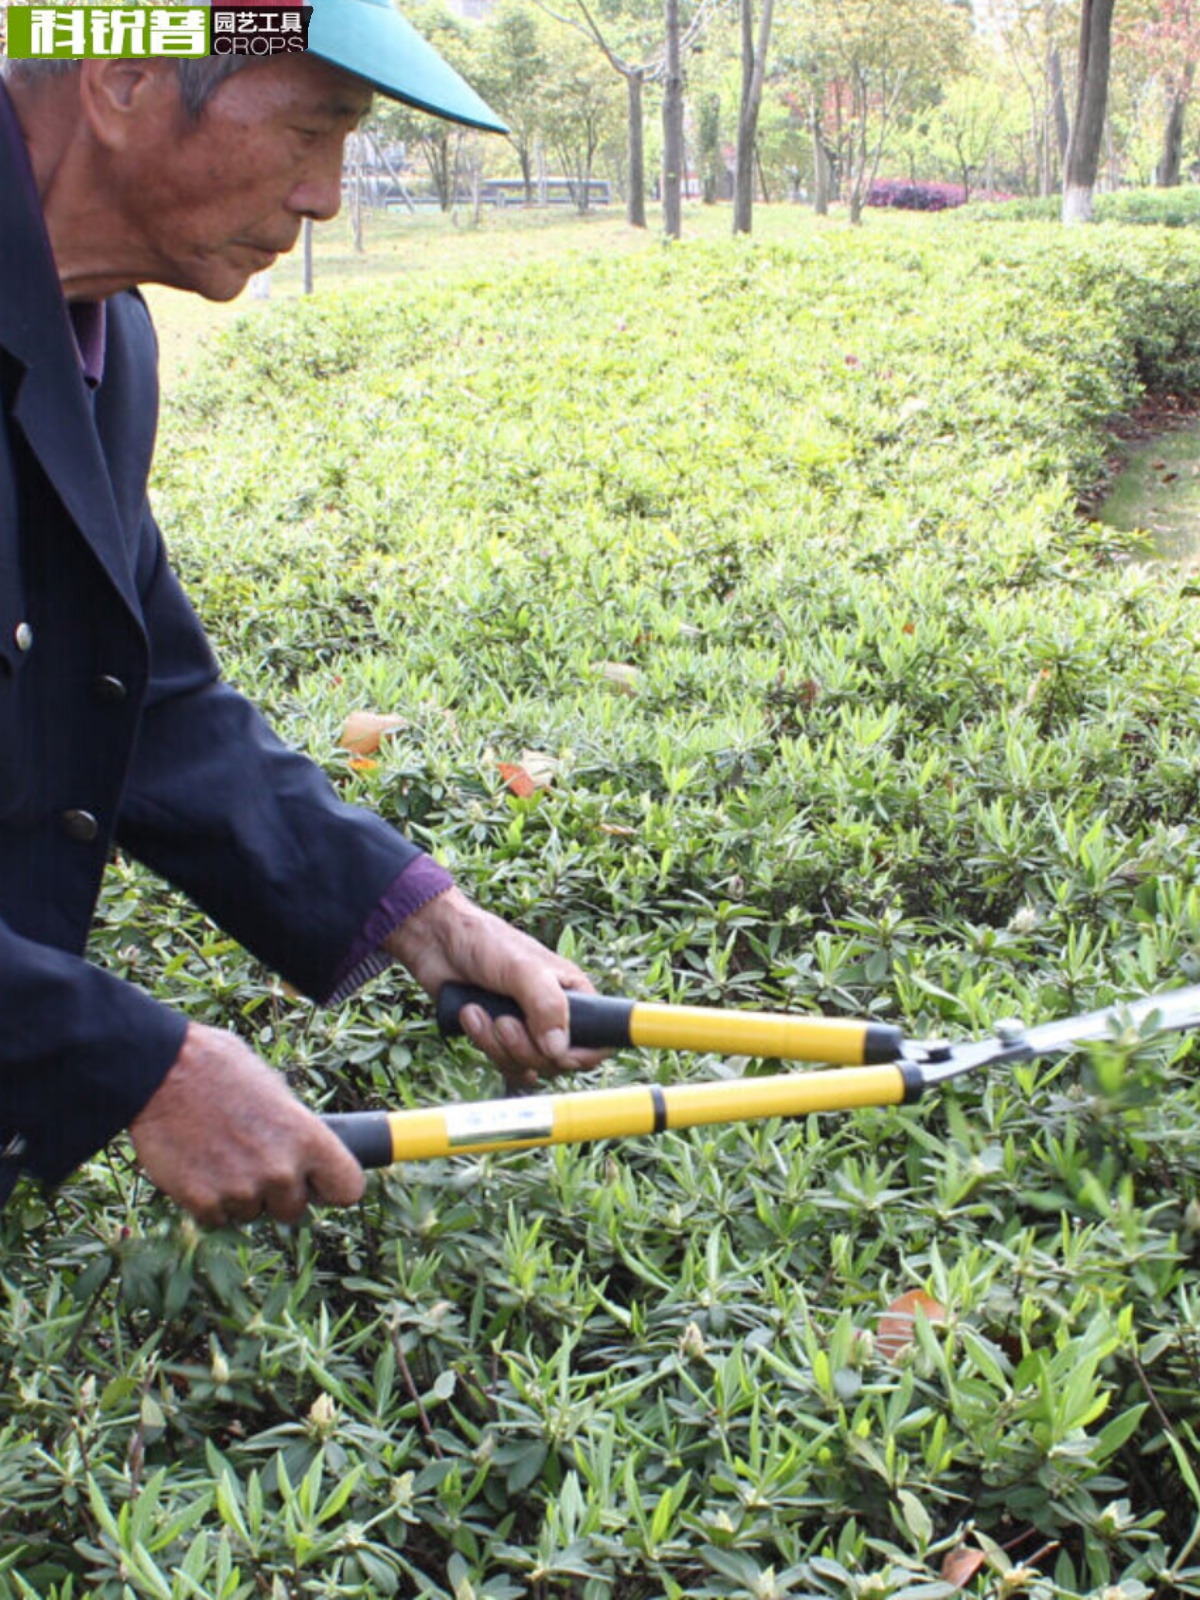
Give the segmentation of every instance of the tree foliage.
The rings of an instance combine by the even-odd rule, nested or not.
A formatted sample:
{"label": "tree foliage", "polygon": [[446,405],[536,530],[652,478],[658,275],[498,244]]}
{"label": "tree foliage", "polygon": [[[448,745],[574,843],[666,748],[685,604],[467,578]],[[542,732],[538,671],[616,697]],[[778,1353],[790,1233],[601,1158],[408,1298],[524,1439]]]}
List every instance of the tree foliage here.
{"label": "tree foliage", "polygon": [[480,37],[475,82],[487,102],[510,127],[508,137],[517,157],[528,203],[534,200],[534,170],[537,141],[543,127],[547,86],[551,81],[552,67],[544,36],[541,14],[518,0],[505,0],[491,15]]}
{"label": "tree foliage", "polygon": [[589,188],[600,152],[621,137],[622,96],[608,67],[594,47],[572,29],[560,23],[549,24],[546,51],[554,93],[543,106],[541,122],[543,134],[559,168],[572,185],[578,210],[589,209]]}
{"label": "tree foliage", "polygon": [[[372,109],[372,129],[382,138],[401,141],[418,151],[441,209],[450,211],[459,191],[465,133],[460,127],[394,101],[377,100]],[[415,0],[407,13],[410,21],[452,66],[469,79],[475,75],[477,66],[473,37],[469,26],[440,0]]]}
{"label": "tree foliage", "polygon": [[[485,20],[470,25],[441,8],[441,0],[418,0],[413,17],[506,119],[512,132],[505,144],[455,132],[412,113],[380,108],[383,126],[415,150],[444,206],[482,169],[519,175],[527,204],[536,198],[535,170],[561,169],[581,204],[588,203],[584,172],[614,180],[634,226],[646,225],[647,176],[665,142],[658,112],[674,105],[669,127],[688,130],[681,146],[676,132],[669,163],[683,191],[711,198],[734,191],[744,204],[760,184],[763,195],[810,193],[820,211],[837,198],[858,222],[873,178],[955,182],[971,194],[982,184],[1024,194],[1060,191],[1071,126],[1067,108],[1096,76],[1080,75],[1076,57],[1079,14],[1072,0],[980,0],[973,13],[946,0],[850,0],[836,6],[797,0],[777,8],[767,50],[741,10],[724,0],[680,0],[679,61],[669,97],[663,0],[504,0]],[[1116,10],[1115,55],[1106,77],[1106,116],[1087,113],[1088,139],[1104,143],[1104,168],[1091,182],[1178,181],[1189,146],[1186,119],[1200,44],[1200,0],[1133,0]],[[585,40],[620,87],[606,89],[563,37],[565,31]],[[623,103],[625,137],[616,136],[617,98]]]}
{"label": "tree foliage", "polygon": [[1161,102],[1162,128],[1160,152],[1154,176],[1161,187],[1172,187],[1180,182],[1186,113],[1192,97],[1200,51],[1200,4],[1195,0],[1135,0],[1133,5],[1121,9],[1114,24],[1117,49],[1128,55],[1157,91]]}
{"label": "tree foliage", "polygon": [[805,4],[791,49],[799,99],[807,100],[814,136],[844,189],[852,221],[859,221],[869,188],[877,173],[890,135],[900,115],[934,99],[943,84],[966,67],[970,19],[959,9],[940,0],[847,0],[840,5]]}

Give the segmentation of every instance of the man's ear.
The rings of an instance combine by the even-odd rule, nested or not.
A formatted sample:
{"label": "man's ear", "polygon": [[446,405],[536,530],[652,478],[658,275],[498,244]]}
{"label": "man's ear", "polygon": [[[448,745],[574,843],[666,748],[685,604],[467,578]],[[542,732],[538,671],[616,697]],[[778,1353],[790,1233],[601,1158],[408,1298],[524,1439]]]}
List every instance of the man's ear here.
{"label": "man's ear", "polygon": [[81,64],[80,107],[98,144],[115,152],[131,148],[154,148],[153,141],[170,135],[180,104],[178,81],[173,63],[149,59],[115,58],[85,60]]}

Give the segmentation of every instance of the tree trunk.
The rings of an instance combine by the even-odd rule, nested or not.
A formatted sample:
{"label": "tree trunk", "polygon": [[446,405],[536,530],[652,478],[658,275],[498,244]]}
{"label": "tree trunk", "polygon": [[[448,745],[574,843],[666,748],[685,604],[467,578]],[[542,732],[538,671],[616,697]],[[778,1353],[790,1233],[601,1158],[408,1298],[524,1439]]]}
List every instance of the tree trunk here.
{"label": "tree trunk", "polygon": [[820,112],[814,99],[811,120],[813,144],[814,174],[815,193],[814,198],[814,210],[817,215],[828,215],[830,192],[830,181],[829,158],[822,135]]}
{"label": "tree trunk", "polygon": [[1046,198],[1054,191],[1050,179],[1048,154],[1049,144],[1048,132],[1044,119],[1040,126],[1036,120],[1032,126],[1031,135],[1037,178],[1037,193],[1039,197]]}
{"label": "tree trunk", "polygon": [[1114,0],[1082,0],[1077,97],[1065,166],[1062,219],[1066,225],[1092,220],[1094,191],[1106,116]]}
{"label": "tree trunk", "polygon": [[627,220],[630,226],[643,229],[647,227],[646,209],[643,88],[644,80],[643,69],[634,67],[625,74],[628,94],[628,159],[629,163],[627,209]]}
{"label": "tree trunk", "polygon": [[861,225],[867,185],[868,143],[869,119],[872,95],[865,76],[860,69],[851,81],[851,133],[847,148],[847,169],[849,185],[848,203],[850,224],[855,227]]}
{"label": "tree trunk", "polygon": [[754,167],[757,127],[765,77],[766,58],[772,22],[774,0],[764,0],[756,47],[754,33],[753,0],[741,0],[742,62],[741,96],[738,121],[734,175],[733,232],[750,234],[752,226]]}
{"label": "tree trunk", "polygon": [[586,164],[584,176],[586,209],[592,210],[591,188],[593,178],[595,157],[600,141],[598,135],[593,132],[589,137],[586,154]]}
{"label": "tree trunk", "polygon": [[665,0],[666,44],[663,111],[663,128],[664,132],[662,194],[664,230],[668,238],[680,239],[682,231],[682,174],[684,150],[683,131],[684,106],[680,42],[679,0]]}
{"label": "tree trunk", "polygon": [[1057,146],[1060,162],[1065,163],[1069,144],[1070,130],[1060,50],[1056,45],[1048,48],[1047,63],[1047,75],[1050,88],[1053,120]]}
{"label": "tree trunk", "polygon": [[720,113],[720,95],[710,93],[701,100],[698,114],[699,160],[703,203],[710,206],[717,201],[722,189],[723,160],[721,146]]}
{"label": "tree trunk", "polygon": [[360,254],[365,253],[364,195],[364,166],[362,155],[361,135],[355,134],[350,176],[350,211],[354,252]]}
{"label": "tree trunk", "polygon": [[1180,184],[1185,116],[1194,74],[1194,64],[1189,63],[1186,69],[1183,82],[1175,87],[1170,96],[1167,120],[1165,125],[1162,152],[1155,174],[1156,185],[1160,187],[1174,187]]}

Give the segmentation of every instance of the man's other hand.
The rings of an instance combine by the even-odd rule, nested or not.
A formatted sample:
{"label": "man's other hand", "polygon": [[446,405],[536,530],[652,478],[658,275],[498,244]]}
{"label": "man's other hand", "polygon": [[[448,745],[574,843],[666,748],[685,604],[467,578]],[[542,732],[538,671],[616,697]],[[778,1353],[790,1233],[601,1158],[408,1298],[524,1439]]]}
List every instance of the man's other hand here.
{"label": "man's other hand", "polygon": [[360,1199],[364,1185],[362,1169],[338,1139],[290,1093],[279,1073],[263,1062],[236,1035],[190,1023],[181,1050],[164,1081],[129,1128],[138,1159],[150,1180],[206,1226],[253,1220],[263,1212],[284,1223],[297,1221],[310,1201],[349,1206]]}
{"label": "man's other hand", "polygon": [[386,942],[386,946],[432,997],[448,982],[472,984],[508,996],[518,1004],[526,1021],[510,1017],[493,1020],[478,1006],[466,1006],[460,1016],[465,1034],[494,1061],[514,1090],[532,1088],[540,1077],[593,1066],[603,1058],[602,1053],[569,1048],[567,990],[591,991],[593,986],[578,967],[507,923],[474,904],[457,889],[450,889],[407,918]]}

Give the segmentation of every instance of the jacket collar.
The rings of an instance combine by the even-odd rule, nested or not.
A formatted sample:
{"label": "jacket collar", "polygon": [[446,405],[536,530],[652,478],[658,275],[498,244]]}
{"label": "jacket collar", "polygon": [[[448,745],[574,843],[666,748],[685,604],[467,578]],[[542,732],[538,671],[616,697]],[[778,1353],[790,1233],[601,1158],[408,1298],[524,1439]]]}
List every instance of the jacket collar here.
{"label": "jacket collar", "polygon": [[0,81],[0,348],[14,359],[19,370],[10,414],[85,540],[90,545],[132,613],[140,620],[140,611],[112,489],[66,304],[63,298],[25,143],[5,86]]}

